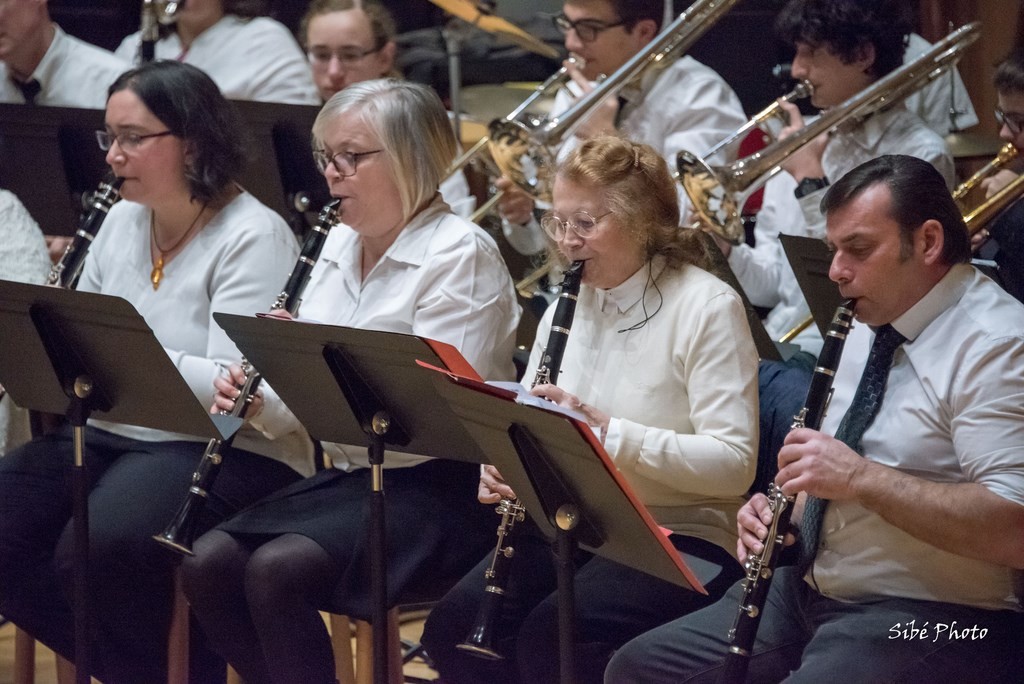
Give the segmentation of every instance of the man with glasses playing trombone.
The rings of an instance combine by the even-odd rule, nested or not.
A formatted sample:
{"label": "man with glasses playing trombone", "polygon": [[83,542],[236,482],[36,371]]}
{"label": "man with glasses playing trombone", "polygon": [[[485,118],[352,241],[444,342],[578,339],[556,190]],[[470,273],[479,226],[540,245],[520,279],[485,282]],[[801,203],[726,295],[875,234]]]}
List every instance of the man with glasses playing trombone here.
{"label": "man with glasses playing trombone", "polygon": [[[645,75],[638,89],[626,89],[600,103],[575,133],[575,138],[586,138],[605,133],[620,134],[630,139],[649,144],[673,164],[677,152],[684,149],[707,149],[741,125],[746,120],[739,100],[728,84],[714,71],[690,57],[684,56],[657,73]],[[647,46],[661,31],[665,9],[663,0],[568,0],[553,21],[565,37],[565,49],[580,60],[567,65],[574,84],[556,95],[552,110],[555,115],[569,108],[575,98],[590,91],[601,76],[611,75]],[[535,254],[547,248],[549,242],[534,218],[535,198],[505,175],[496,182],[496,188],[504,191],[499,207],[504,233],[510,244],[523,254]],[[566,140],[562,145],[561,158],[576,145],[574,140]]]}

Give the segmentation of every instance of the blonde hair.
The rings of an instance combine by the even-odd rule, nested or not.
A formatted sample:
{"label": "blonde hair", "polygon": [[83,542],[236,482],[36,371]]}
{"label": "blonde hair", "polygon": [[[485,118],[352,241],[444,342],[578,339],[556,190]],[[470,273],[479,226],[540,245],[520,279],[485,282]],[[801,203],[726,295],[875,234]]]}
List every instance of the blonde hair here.
{"label": "blonde hair", "polygon": [[378,139],[392,171],[402,202],[403,213],[406,220],[435,195],[457,150],[455,138],[445,109],[436,93],[428,86],[396,79],[375,79],[350,85],[330,98],[318,114],[312,129],[314,149],[323,149],[327,130],[338,116],[350,112],[358,114],[360,120]]}
{"label": "blonde hair", "polygon": [[601,188],[609,209],[622,226],[626,226],[630,236],[642,247],[648,261],[656,255],[664,256],[668,267],[677,268],[685,263],[698,264],[702,262],[701,251],[683,234],[687,232],[679,227],[680,210],[677,191],[665,161],[651,146],[611,135],[603,135],[585,140],[556,168],[556,175],[575,184]]}

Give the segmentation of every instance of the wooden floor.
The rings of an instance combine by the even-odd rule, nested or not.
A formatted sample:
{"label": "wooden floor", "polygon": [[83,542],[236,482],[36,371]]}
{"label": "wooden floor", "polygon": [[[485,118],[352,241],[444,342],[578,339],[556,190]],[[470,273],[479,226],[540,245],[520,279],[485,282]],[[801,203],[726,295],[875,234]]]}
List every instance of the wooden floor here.
{"label": "wooden floor", "polygon": [[[0,684],[13,684],[14,637],[15,631],[13,625],[7,624],[0,628]],[[37,643],[36,654],[36,684],[56,684],[55,659],[51,651]],[[436,679],[437,674],[420,660],[415,660],[405,666],[404,672],[407,676],[425,679]],[[402,638],[417,642],[422,632],[423,619],[414,619],[401,624],[400,630]]]}

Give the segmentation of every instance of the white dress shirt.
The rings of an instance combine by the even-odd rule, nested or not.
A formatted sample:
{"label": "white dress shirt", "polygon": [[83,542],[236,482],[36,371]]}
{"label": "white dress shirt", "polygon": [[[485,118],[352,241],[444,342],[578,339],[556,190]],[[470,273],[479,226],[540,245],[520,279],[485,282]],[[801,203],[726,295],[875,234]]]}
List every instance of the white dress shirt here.
{"label": "white dress shirt", "polygon": [[[666,159],[671,172],[676,171],[676,155],[683,149],[702,155],[745,123],[746,117],[738,98],[728,84],[716,72],[689,56],[684,56],[667,68],[647,74],[638,90],[624,89],[621,95],[627,100],[620,112],[618,130],[624,137],[650,145]],[[524,254],[534,254],[545,248],[549,241],[535,222],[524,227],[503,223],[503,232],[513,247]],[[557,94],[551,110],[556,114],[563,112],[573,103],[574,97],[564,89]],[[563,160],[579,141],[574,137],[570,137],[559,147],[558,158]],[[685,223],[689,202],[680,184],[678,189],[681,205],[681,223]]]}
{"label": "white dress shirt", "polygon": [[[226,14],[215,24],[199,34],[185,52],[177,33],[172,33],[158,41],[155,47],[156,58],[178,60],[202,69],[212,78],[225,96],[230,99],[317,105],[321,102],[305,56],[291,33],[284,25],[268,17],[244,18]],[[126,37],[115,52],[119,57],[134,63],[139,58],[140,34],[136,32]]]}
{"label": "white dress shirt", "polygon": [[[604,291],[582,285],[556,384],[593,407],[612,416],[604,445],[605,450],[657,522],[673,531],[705,539],[735,555],[736,537],[735,516],[755,473],[758,434],[757,405],[757,356],[739,295],[719,279],[692,265],[666,270],[660,256],[617,287]],[[555,305],[541,319],[525,378],[533,378],[550,331]],[[648,283],[650,274],[656,276],[656,287]]]}
{"label": "white dress shirt", "polygon": [[[119,58],[110,52],[66,34],[59,26],[54,25],[55,34],[52,42],[30,78],[39,82],[40,90],[34,101],[37,105],[99,109],[105,108],[108,88],[119,75],[131,67],[130,63]],[[6,65],[0,62],[0,102],[21,104],[26,102],[20,89],[12,81],[10,72]]]}
{"label": "white dress shirt", "polygon": [[[773,307],[764,324],[771,338],[776,339],[805,319],[810,312],[778,237],[780,233],[823,239],[825,235],[825,218],[819,207],[826,188],[808,194],[798,200],[794,194],[796,183],[788,173],[777,173],[765,186],[764,201],[755,225],[755,246],[740,245],[732,249],[728,261],[750,301],[756,306]],[[834,182],[860,164],[884,154],[903,154],[917,157],[932,163],[942,174],[951,188],[954,181],[953,159],[944,140],[904,107],[898,107],[878,114],[852,129],[841,127],[830,139],[822,156],[822,166],[829,181]],[[794,340],[802,349],[816,355],[820,350],[823,340],[813,324]]]}
{"label": "white dress shirt", "polygon": [[[50,267],[50,261],[42,232],[21,203],[13,193],[0,189],[0,279],[14,281],[40,284],[44,282]],[[31,437],[29,428],[27,411],[16,406],[10,396],[5,396],[0,402],[0,456],[28,441]]]}
{"label": "white dress shirt", "polygon": [[[931,291],[892,324],[908,340],[896,352],[879,413],[862,438],[864,457],[914,476],[941,483],[977,483],[1008,500],[1024,506],[1024,306],[968,264],[956,265]],[[899,597],[970,605],[982,608],[1022,610],[1024,572],[942,550],[908,534],[855,502],[830,502],[822,528],[823,542],[810,576],[824,595],[844,601],[867,601],[879,597]],[[834,384],[834,395],[821,431],[833,435],[851,402],[875,336],[869,327],[857,324],[848,338]]]}
{"label": "white dress shirt", "polygon": [[[940,135],[945,136],[954,130],[962,130],[977,125],[979,121],[964,83],[955,65],[945,74],[908,96],[905,101],[907,108],[918,115],[926,124]],[[933,45],[917,34],[913,33],[909,35],[904,62],[909,61],[930,49]],[[952,107],[954,114],[949,111]]]}
{"label": "white dress shirt", "polygon": [[[454,345],[483,378],[507,380],[515,376],[512,361],[515,334],[520,312],[511,280],[494,240],[474,224],[456,216],[439,196],[426,209],[414,216],[365,278],[361,277],[362,252],[360,235],[344,224],[333,228],[314,268],[298,315],[303,321],[417,335]],[[264,384],[265,407],[252,423],[275,439],[303,428],[269,385]],[[323,446],[338,468],[349,470],[368,465],[365,445],[347,446],[327,443]],[[425,461],[423,456],[388,452],[384,460],[385,467],[407,467]]]}
{"label": "white dress shirt", "polygon": [[[250,315],[270,308],[298,257],[298,244],[283,218],[245,192],[229,203],[164,266],[159,289],[154,290],[151,283],[150,209],[123,199],[112,207],[88,253],[78,289],[121,297],[131,303],[145,319],[203,408],[209,410],[215,396],[213,381],[230,364],[238,364],[243,355],[211,316],[216,312]],[[307,439],[271,444],[257,430],[244,426],[235,437],[234,446],[285,462],[303,474],[312,473],[312,446]],[[145,441],[189,440],[206,441],[196,437],[90,419],[92,425],[117,434]],[[159,393],[160,377],[153,377],[151,390]]]}

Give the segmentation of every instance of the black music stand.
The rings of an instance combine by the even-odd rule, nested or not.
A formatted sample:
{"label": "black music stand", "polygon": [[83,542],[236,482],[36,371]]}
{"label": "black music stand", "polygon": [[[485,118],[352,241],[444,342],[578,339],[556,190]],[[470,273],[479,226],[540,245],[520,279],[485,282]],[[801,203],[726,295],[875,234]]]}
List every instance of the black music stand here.
{"label": "black music stand", "polygon": [[103,110],[18,105],[0,103],[0,186],[16,194],[46,234],[72,235],[82,209],[81,197],[91,195],[108,169],[103,151],[97,146],[94,131],[104,129]]}
{"label": "black music stand", "polygon": [[[126,301],[116,297],[0,280],[0,380],[17,404],[28,409],[66,415],[74,430],[73,506],[75,558],[74,583],[76,681],[86,684],[90,681],[88,585],[88,520],[87,513],[88,483],[84,460],[84,427],[90,415],[116,422],[224,440],[242,424],[239,419],[209,414],[193,394],[139,313]],[[151,392],[153,378],[160,378],[161,392]]]}
{"label": "black music stand", "polygon": [[[250,140],[249,152],[250,156],[241,180],[244,187],[287,219],[296,235],[303,235],[308,225],[306,211],[316,213],[331,199],[327,185],[313,158],[311,143],[312,124],[320,110],[320,106],[247,101],[233,101],[234,105],[247,126]],[[277,171],[268,174],[268,169]]]}
{"label": "black music stand", "polygon": [[522,501],[543,535],[557,544],[560,677],[563,684],[575,682],[574,555],[578,545],[591,552],[672,583],[706,594],[702,584],[716,576],[720,567],[689,555],[683,560],[612,463],[590,427],[561,408],[540,403],[526,405],[515,402],[518,393],[434,369],[432,373],[435,387]]}
{"label": "black music stand", "polygon": [[[95,139],[95,131],[104,129],[104,110],[0,104],[0,186],[16,194],[46,234],[71,235],[78,223],[82,196],[90,196],[109,169]],[[244,125],[248,158],[240,178],[242,185],[259,200],[282,215],[299,235],[305,231],[304,212],[307,205],[315,213],[330,200],[328,188],[313,159],[310,142],[312,124],[319,110],[318,106],[242,101],[232,101]]]}
{"label": "black music stand", "polygon": [[370,549],[373,639],[373,680],[380,684],[388,682],[387,629],[386,544],[383,475],[384,449],[477,463],[487,461],[446,404],[437,400],[430,377],[415,365],[419,358],[475,377],[475,372],[452,346],[415,336],[282,320],[269,317],[252,317],[215,313],[214,318],[315,439],[344,444],[367,443],[372,474]]}
{"label": "black music stand", "polygon": [[836,283],[831,280],[828,275],[832,260],[832,256],[823,240],[808,237],[780,234],[780,240],[815,323],[824,338],[836,310],[843,300]]}

